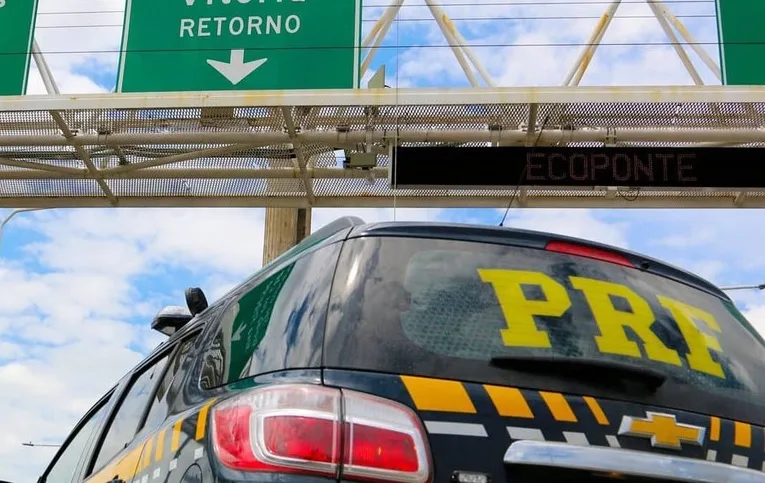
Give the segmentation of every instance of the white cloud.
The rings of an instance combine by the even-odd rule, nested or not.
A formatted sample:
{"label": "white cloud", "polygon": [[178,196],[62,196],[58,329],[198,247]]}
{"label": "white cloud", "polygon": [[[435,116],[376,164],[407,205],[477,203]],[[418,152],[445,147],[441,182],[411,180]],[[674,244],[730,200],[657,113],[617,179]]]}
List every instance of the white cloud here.
{"label": "white cloud", "polygon": [[743,315],[749,320],[757,331],[761,334],[765,335],[765,297],[761,294],[756,297],[756,302],[747,306],[746,310],[742,311]]}
{"label": "white cloud", "polygon": [[505,226],[539,231],[547,231],[563,235],[587,239],[627,249],[628,245],[626,230],[628,224],[615,222],[610,223],[599,220],[593,211],[572,209],[542,209],[529,211],[519,209],[512,215],[508,216]]}

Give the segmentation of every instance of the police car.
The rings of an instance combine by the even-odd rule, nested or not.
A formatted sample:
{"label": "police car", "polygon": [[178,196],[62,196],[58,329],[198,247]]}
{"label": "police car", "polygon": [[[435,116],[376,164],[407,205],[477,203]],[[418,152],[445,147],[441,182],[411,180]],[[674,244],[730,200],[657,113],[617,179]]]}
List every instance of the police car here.
{"label": "police car", "polygon": [[94,405],[76,425],[38,483],[315,482],[330,481],[430,483],[637,481],[765,482],[765,343],[722,291],[699,277],[651,258],[582,240],[515,229],[435,223],[366,223],[356,218],[342,218],[316,232],[210,306],[199,288],[187,290],[187,308],[162,310],[152,326],[170,337]]}

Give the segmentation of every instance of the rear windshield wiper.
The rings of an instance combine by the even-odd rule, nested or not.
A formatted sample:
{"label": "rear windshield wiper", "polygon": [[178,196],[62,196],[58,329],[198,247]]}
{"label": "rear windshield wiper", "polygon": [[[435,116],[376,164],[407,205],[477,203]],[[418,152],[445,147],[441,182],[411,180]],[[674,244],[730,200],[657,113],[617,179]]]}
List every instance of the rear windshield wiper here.
{"label": "rear windshield wiper", "polygon": [[666,375],[654,369],[608,360],[568,357],[532,356],[518,356],[507,355],[491,357],[490,364],[497,367],[517,371],[538,373],[577,380],[591,384],[604,385],[616,389],[615,384],[621,385],[623,391],[633,388],[635,384],[641,385],[652,392],[657,390],[666,380]]}

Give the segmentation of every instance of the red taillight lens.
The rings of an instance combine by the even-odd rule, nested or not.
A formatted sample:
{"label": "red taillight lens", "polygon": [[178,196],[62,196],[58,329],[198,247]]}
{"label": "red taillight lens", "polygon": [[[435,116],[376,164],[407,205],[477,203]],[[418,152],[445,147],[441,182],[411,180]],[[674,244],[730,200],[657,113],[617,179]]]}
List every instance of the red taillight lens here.
{"label": "red taillight lens", "polygon": [[224,401],[212,408],[212,433],[214,450],[220,462],[229,468],[247,471],[264,471],[312,474],[346,479],[388,481],[407,483],[427,483],[431,475],[429,457],[424,430],[418,418],[409,408],[398,403],[366,394],[312,385],[289,385],[285,384],[259,388]]}
{"label": "red taillight lens", "polygon": [[326,463],[335,463],[337,423],[329,419],[320,419],[296,416],[272,416],[264,418],[264,438],[266,451],[275,457]]}
{"label": "red taillight lens", "polygon": [[341,407],[341,396],[339,391],[320,386],[280,385],[247,392],[222,402],[214,407],[212,413],[212,426],[213,446],[220,462],[229,468],[247,471],[295,472],[336,477],[339,470],[339,419]]}
{"label": "red taillight lens", "polygon": [[415,440],[408,434],[395,431],[356,424],[352,426],[354,438],[350,438],[351,425],[347,426],[346,440],[353,443],[347,447],[344,463],[353,464],[361,468],[373,468],[403,472],[415,472],[418,468],[418,456]]}
{"label": "red taillight lens", "polygon": [[216,442],[220,461],[226,465],[240,469],[254,469],[260,466],[253,454],[249,443],[250,429],[244,422],[249,420],[252,409],[248,406],[233,406],[216,412],[214,416],[214,424],[216,428]]}
{"label": "red taillight lens", "polygon": [[546,245],[545,250],[571,255],[585,257],[634,268],[634,265],[623,255],[591,247],[564,242],[551,242]]}
{"label": "red taillight lens", "polygon": [[342,468],[342,477],[346,479],[379,480],[423,483],[429,479],[430,473],[425,433],[417,416],[408,408],[392,401],[360,393],[344,392],[345,439],[346,445]]}

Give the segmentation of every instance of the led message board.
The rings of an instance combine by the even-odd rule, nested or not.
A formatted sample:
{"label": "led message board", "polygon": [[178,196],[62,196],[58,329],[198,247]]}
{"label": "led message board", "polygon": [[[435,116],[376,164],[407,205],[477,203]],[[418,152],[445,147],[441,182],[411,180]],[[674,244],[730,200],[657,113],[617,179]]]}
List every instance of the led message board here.
{"label": "led message board", "polygon": [[390,175],[391,187],[403,189],[511,189],[517,186],[563,187],[618,186],[664,188],[765,188],[765,148],[707,148],[616,147],[399,147],[393,150]]}

